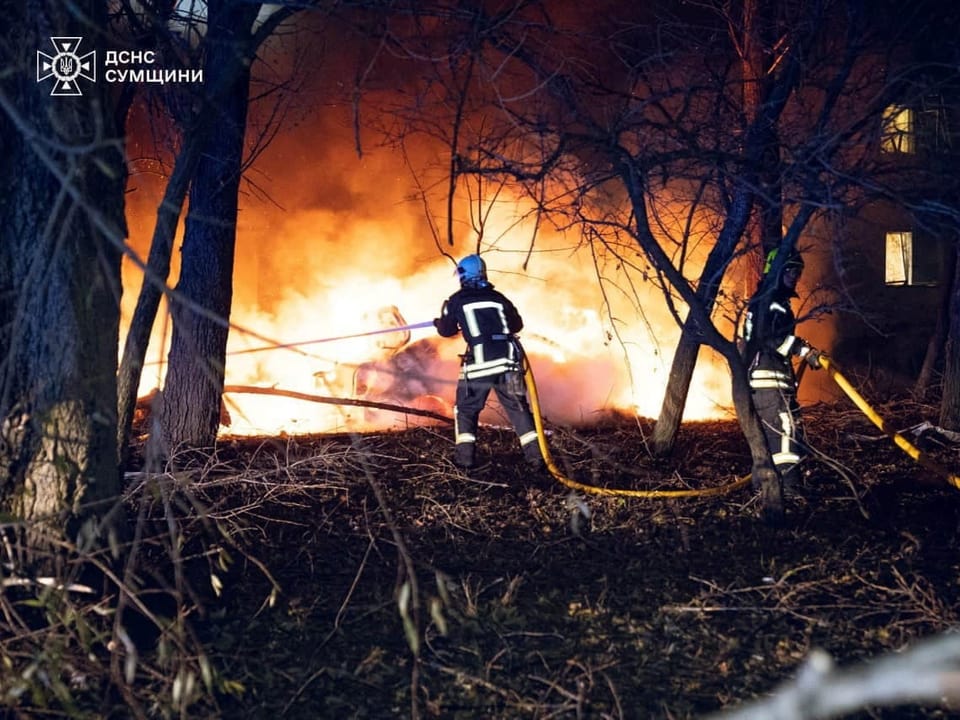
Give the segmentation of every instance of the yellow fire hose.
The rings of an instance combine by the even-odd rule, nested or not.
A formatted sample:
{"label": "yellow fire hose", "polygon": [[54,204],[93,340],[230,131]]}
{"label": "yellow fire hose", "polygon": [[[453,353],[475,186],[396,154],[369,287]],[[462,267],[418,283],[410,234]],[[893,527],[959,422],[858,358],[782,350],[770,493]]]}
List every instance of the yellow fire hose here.
{"label": "yellow fire hose", "polygon": [[[578,482],[565,476],[555,463],[546,440],[535,379],[530,363],[524,354],[524,377],[541,452],[547,469],[556,480],[569,488],[590,494],[640,498],[669,498],[702,497],[726,494],[747,484],[751,478],[750,474],[721,487],[691,490],[637,490],[602,488]],[[821,366],[864,414],[899,447],[922,466],[942,476],[955,488],[960,489],[960,477],[931,459],[899,433],[890,429],[883,420],[826,355],[821,354],[819,358]]]}
{"label": "yellow fire hose", "polygon": [[637,490],[605,488],[584,484],[564,476],[555,463],[546,441],[535,380],[531,367],[524,354],[524,376],[530,405],[537,433],[539,446],[547,469],[556,480],[569,488],[590,494],[640,498],[672,498],[701,497],[725,494],[741,487],[750,482],[750,475],[720,487],[691,490]]}
{"label": "yellow fire hose", "polygon": [[820,355],[820,364],[837,384],[863,413],[900,448],[922,466],[942,476],[951,485],[955,488],[960,489],[960,477],[946,468],[937,463],[912,444],[903,436],[887,427],[885,422],[850,383],[826,355]]}

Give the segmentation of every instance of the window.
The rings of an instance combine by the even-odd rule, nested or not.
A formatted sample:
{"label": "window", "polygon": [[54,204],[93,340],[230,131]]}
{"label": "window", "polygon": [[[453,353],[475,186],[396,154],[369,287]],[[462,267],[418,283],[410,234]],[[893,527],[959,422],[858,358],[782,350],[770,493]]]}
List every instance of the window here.
{"label": "window", "polygon": [[912,232],[888,232],[886,236],[885,271],[885,282],[889,285],[901,285],[910,284],[912,277]]}
{"label": "window", "polygon": [[921,145],[936,153],[949,153],[954,145],[954,140],[948,111],[942,96],[936,95],[930,95],[923,98],[916,118],[917,124],[917,132]]}
{"label": "window", "polygon": [[881,148],[884,152],[893,153],[904,153],[911,154],[915,152],[915,114],[912,109],[900,106],[890,106],[883,112],[882,123]]}
{"label": "window", "polygon": [[940,261],[940,252],[939,245],[931,239],[925,239],[923,235],[918,236],[910,231],[895,231],[886,233],[885,264],[885,281],[887,285],[916,286],[937,285]]}

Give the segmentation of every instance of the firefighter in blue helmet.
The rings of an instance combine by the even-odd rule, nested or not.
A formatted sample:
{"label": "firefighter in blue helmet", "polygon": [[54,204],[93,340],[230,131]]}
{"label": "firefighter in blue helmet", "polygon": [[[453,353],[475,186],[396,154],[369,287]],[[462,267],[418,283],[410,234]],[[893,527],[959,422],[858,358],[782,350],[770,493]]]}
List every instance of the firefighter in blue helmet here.
{"label": "firefighter in blue helmet", "polygon": [[454,409],[455,431],[454,464],[466,470],[475,466],[478,419],[492,389],[517,432],[525,460],[534,468],[542,467],[543,463],[534,422],[522,382],[521,349],[514,335],[523,328],[523,321],[515,306],[488,281],[484,260],[476,254],[463,258],[456,267],[461,288],[444,302],[440,317],[433,322],[440,336],[454,337],[459,331],[468,345],[462,359]]}
{"label": "firefighter in blue helmet", "polygon": [[820,353],[804,340],[795,335],[796,319],[791,307],[791,298],[797,297],[796,286],[804,266],[801,256],[794,252],[785,260],[776,276],[770,275],[778,252],[775,248],[768,254],[759,288],[749,302],[744,324],[745,356],[754,406],[761,420],[772,459],[787,493],[799,490],[800,472],[798,465],[806,451],[797,398],[797,379],[792,362],[792,357],[799,357],[815,370],[820,367]]}

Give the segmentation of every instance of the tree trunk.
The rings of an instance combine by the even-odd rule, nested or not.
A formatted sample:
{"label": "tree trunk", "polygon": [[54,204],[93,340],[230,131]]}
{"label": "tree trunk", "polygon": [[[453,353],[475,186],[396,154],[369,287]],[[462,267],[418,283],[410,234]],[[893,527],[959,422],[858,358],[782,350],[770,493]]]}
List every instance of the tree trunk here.
{"label": "tree trunk", "polygon": [[[702,334],[691,313],[686,318],[672,363],[660,414],[652,432],[650,443],[651,452],[657,457],[671,453],[679,429],[700,346],[703,341]],[[696,295],[708,318],[713,309],[724,270],[729,262],[749,220],[752,204],[752,194],[745,191],[739,193],[730,209],[717,242],[710,252],[702,273]]]}
{"label": "tree trunk", "polygon": [[914,386],[913,393],[918,400],[922,400],[929,392],[938,360],[941,356],[946,340],[949,315],[957,280],[954,269],[956,265],[958,250],[955,242],[950,246],[947,259],[942,268],[940,285],[942,293],[941,301],[938,306],[935,328],[928,343],[923,363]]}
{"label": "tree trunk", "polygon": [[[142,285],[125,343],[118,378],[118,442],[121,466],[125,466],[129,450],[129,439],[145,357],[165,283],[169,275],[173,245],[178,221],[202,152],[208,149],[206,143],[220,118],[219,114],[225,98],[235,92],[235,85],[240,75],[248,72],[247,62],[230,62],[216,69],[212,75],[205,75],[202,97],[194,97],[172,107],[171,111],[184,139],[158,211],[147,262],[146,277]],[[250,47],[257,47],[286,13],[274,12],[270,21],[262,23]],[[215,32],[206,36],[204,43],[221,41]],[[198,109],[184,112],[182,107],[195,105]]]}
{"label": "tree trunk", "polygon": [[[718,285],[725,263],[722,259],[726,251],[723,245],[738,234],[721,232],[721,236],[708,258],[703,275],[705,280],[697,292],[693,292],[677,268],[672,265],[663,248],[657,243],[646,221],[646,207],[642,184],[628,163],[621,163],[621,176],[630,198],[637,225],[635,237],[640,247],[664,273],[668,281],[689,306],[689,314],[685,323],[685,329],[689,328],[697,344],[708,344],[723,355],[731,371],[732,395],[739,422],[751,453],[754,486],[760,488],[761,509],[765,522],[779,524],[784,514],[780,477],[773,465],[760,420],[753,405],[746,369],[735,343],[723,337],[711,321],[709,308],[701,300],[701,291],[709,286],[707,279]],[[736,207],[730,211],[733,216],[746,217],[750,212]],[[748,204],[749,194],[742,194],[740,201]]]}
{"label": "tree trunk", "polygon": [[759,157],[757,174],[759,179],[756,206],[759,217],[757,241],[763,256],[780,245],[783,226],[782,179],[777,117],[766,112],[767,103],[774,88],[776,77],[772,67],[776,61],[772,54],[778,40],[775,24],[776,3],[769,0],[748,0],[744,6],[744,114],[756,129],[755,141]]}
{"label": "tree trunk", "polygon": [[684,324],[672,361],[659,416],[652,430],[649,445],[652,455],[659,457],[667,455],[672,451],[681,422],[701,344],[698,334],[694,331],[694,324],[688,319]]}
{"label": "tree trunk", "polygon": [[118,411],[117,440],[121,467],[126,465],[130,434],[144,361],[162,294],[160,283],[165,283],[169,275],[172,251],[177,225],[191,179],[194,173],[199,155],[200,144],[196,137],[190,137],[176,159],[174,169],[169,180],[158,212],[147,261],[147,275],[143,282],[125,342],[117,380],[118,390]]}
{"label": "tree trunk", "polygon": [[203,71],[208,82],[217,83],[216,76],[232,77],[217,107],[217,131],[206,138],[191,189],[182,253],[178,295],[172,304],[173,332],[166,378],[160,410],[163,439],[168,453],[180,447],[203,448],[214,445],[219,422],[229,315],[232,301],[232,284],[239,184],[241,177],[249,87],[250,29],[258,7],[221,1],[208,4],[207,55]]}
{"label": "tree trunk", "polygon": [[943,381],[943,392],[939,425],[947,430],[960,431],[960,252],[954,252],[954,272],[953,285],[950,301],[950,308],[947,320],[947,339],[945,345],[945,357]]}
{"label": "tree trunk", "polygon": [[[781,76],[769,72],[771,60],[769,55],[771,27],[761,22],[772,17],[771,3],[759,0],[744,2],[740,40],[743,73],[742,86],[744,114],[749,124],[744,143],[746,173],[737,189],[723,228],[702,272],[697,293],[708,313],[712,312],[724,271],[749,225],[755,207],[759,216],[756,225],[760,247],[768,249],[779,246],[782,232],[782,211],[779,149],[776,122],[783,108],[784,92],[791,88],[793,73],[786,72]],[[650,448],[655,456],[667,455],[672,451],[680,425],[702,340],[696,326],[688,317],[681,330],[681,337],[672,362],[661,410],[651,435]],[[776,89],[780,97],[776,102],[769,102]]]}
{"label": "tree trunk", "polygon": [[[4,160],[0,168],[0,402],[0,510],[25,521],[30,543],[63,539],[91,541],[120,488],[116,442],[116,352],[119,332],[120,248],[124,239],[123,194],[125,171],[122,140],[114,124],[113,106],[107,86],[78,77],[74,82],[82,95],[51,96],[54,78],[38,82],[33,64],[39,48],[55,56],[50,37],[83,37],[88,29],[105,24],[105,6],[94,0],[78,0],[69,11],[62,3],[51,0],[28,5],[5,3],[3,44],[24,67],[2,75],[3,110],[0,114],[0,143]],[[79,56],[94,49],[80,43]]]}

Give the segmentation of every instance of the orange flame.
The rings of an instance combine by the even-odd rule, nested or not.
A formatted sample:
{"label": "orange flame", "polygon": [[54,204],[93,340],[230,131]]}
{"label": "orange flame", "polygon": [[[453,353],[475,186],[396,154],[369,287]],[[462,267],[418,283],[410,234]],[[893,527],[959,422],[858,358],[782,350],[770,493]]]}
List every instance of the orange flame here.
{"label": "orange flame", "polygon": [[[639,320],[629,301],[607,310],[596,284],[594,267],[585,253],[568,252],[569,242],[562,236],[540,236],[527,272],[521,267],[531,237],[512,219],[503,221],[511,230],[499,236],[496,246],[485,252],[491,281],[514,301],[526,321],[521,337],[537,378],[545,417],[564,423],[588,422],[600,411],[618,409],[656,417],[668,374],[670,354],[680,332],[667,313],[654,328]],[[386,228],[361,224],[341,229],[340,244],[353,248],[354,263],[342,257],[327,264],[336,271],[309,269],[278,284],[268,311],[242,292],[231,319],[237,325],[286,344],[340,337],[429,320],[439,314],[443,300],[458,287],[450,260],[439,257],[404,276],[385,276],[370,259],[383,245],[414,247],[413,240],[385,242]],[[429,328],[305,344],[300,347],[248,352],[264,346],[263,340],[234,330],[229,338],[226,372],[227,385],[256,385],[319,395],[363,399],[431,409],[450,414],[462,340],[443,340]],[[401,414],[257,395],[229,395],[226,402],[233,421],[224,433],[252,434],[384,429],[417,421]],[[715,417],[726,412],[728,379],[723,365],[700,364],[685,415],[687,419]],[[327,221],[310,212],[292,215],[278,233],[292,247],[317,247],[313,230]],[[663,300],[652,287],[643,308],[647,324]],[[143,394],[157,385],[159,375],[148,367],[141,384]],[[159,331],[152,344],[148,361],[162,361]]]}
{"label": "orange flame", "polygon": [[[283,344],[342,336],[431,319],[439,314],[443,300],[458,288],[452,261],[439,250],[423,220],[421,204],[406,202],[407,185],[389,159],[364,158],[357,173],[341,172],[337,192],[318,188],[316,161],[302,160],[304,137],[281,137],[258,167],[267,174],[272,161],[283,179],[285,209],[243,195],[238,229],[232,322]],[[486,260],[491,281],[516,304],[526,322],[521,338],[535,372],[545,419],[565,423],[590,422],[598,413],[613,409],[654,417],[658,414],[679,330],[658,288],[633,277],[638,296],[629,298],[613,284],[601,293],[592,256],[578,238],[540,228],[526,266],[533,230],[532,221],[520,219],[531,208],[502,200],[487,208],[480,250]],[[390,333],[253,353],[244,351],[264,345],[263,340],[233,330],[227,346],[226,384],[271,387],[317,395],[375,400],[451,413],[462,340],[443,340],[429,327],[409,334]],[[259,395],[228,395],[225,401],[233,422],[221,431],[235,435],[385,429],[419,421],[403,414]],[[729,378],[725,366],[702,352],[684,418],[703,419],[729,415]],[[142,191],[127,196],[132,246],[145,256],[163,184],[148,175],[132,178]],[[168,325],[161,318],[151,343],[140,389],[143,396],[162,383]],[[124,317],[128,321],[141,279],[128,263],[124,268]],[[456,248],[456,257],[475,251],[477,234],[470,231],[471,240]],[[337,162],[328,158],[319,167],[345,168],[358,160],[345,156]],[[498,421],[492,410],[485,419]]]}

